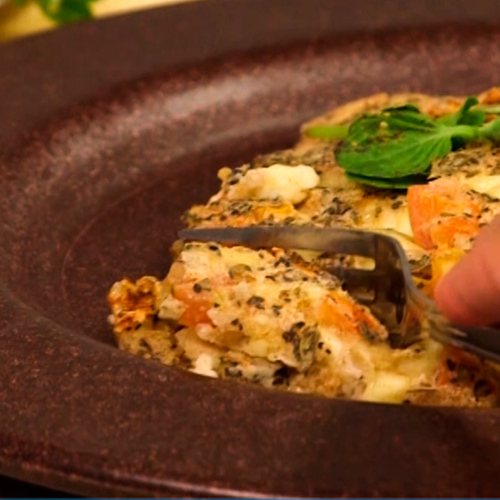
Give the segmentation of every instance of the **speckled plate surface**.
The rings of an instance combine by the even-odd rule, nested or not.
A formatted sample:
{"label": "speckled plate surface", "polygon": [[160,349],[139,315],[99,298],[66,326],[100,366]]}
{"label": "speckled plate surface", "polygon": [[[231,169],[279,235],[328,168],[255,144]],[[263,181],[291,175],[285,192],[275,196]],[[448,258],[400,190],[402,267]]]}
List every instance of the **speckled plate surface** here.
{"label": "speckled plate surface", "polygon": [[281,393],[204,378],[132,357],[115,349],[107,322],[105,295],[111,283],[123,276],[164,275],[169,265],[168,249],[179,226],[179,216],[190,204],[205,200],[217,187],[215,172],[222,164],[236,165],[257,153],[292,144],[300,122],[340,102],[374,92],[412,90],[442,93],[473,93],[500,82],[500,11],[496,0],[405,0],[206,0],[74,27],[0,47],[0,473],[68,492],[93,496],[434,496],[496,496],[500,490],[500,414],[496,411],[474,411],[363,404]]}

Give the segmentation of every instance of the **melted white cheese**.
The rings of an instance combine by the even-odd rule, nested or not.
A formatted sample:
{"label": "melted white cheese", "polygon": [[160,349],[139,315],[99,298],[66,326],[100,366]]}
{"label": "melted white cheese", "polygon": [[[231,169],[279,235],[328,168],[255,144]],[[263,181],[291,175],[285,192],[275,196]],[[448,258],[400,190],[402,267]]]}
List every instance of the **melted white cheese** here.
{"label": "melted white cheese", "polygon": [[217,373],[213,370],[214,366],[215,358],[207,354],[203,353],[195,360],[194,367],[191,371],[198,374],[214,378],[218,378]]}
{"label": "melted white cheese", "polygon": [[307,191],[318,186],[320,179],[314,169],[308,166],[300,165],[294,167],[276,164],[267,168],[258,168],[249,170],[236,185],[232,186],[228,193],[228,199],[257,199],[280,200],[284,202],[288,202],[295,205],[303,201],[307,196]]}
{"label": "melted white cheese", "polygon": [[465,186],[477,192],[481,193],[486,194],[495,198],[500,198],[500,175],[481,175],[465,179]]}
{"label": "melted white cheese", "polygon": [[398,208],[393,208],[391,200],[383,198],[376,198],[370,197],[363,201],[356,207],[360,217],[358,225],[359,229],[374,230],[384,229],[387,230],[393,230],[404,235],[412,237],[413,235],[410,221],[408,208],[406,203]]}

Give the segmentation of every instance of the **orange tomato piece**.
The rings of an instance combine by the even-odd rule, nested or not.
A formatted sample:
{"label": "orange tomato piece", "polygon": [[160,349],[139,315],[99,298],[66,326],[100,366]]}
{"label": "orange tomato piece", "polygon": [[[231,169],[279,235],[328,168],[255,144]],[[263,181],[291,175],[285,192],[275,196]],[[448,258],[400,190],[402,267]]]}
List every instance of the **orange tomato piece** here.
{"label": "orange tomato piece", "polygon": [[338,331],[347,334],[358,334],[358,330],[351,306],[348,300],[336,297],[327,297],[323,302],[321,307],[319,320],[320,324],[329,327],[336,327]]}
{"label": "orange tomato piece", "polygon": [[479,223],[477,219],[469,218],[447,217],[442,219],[436,224],[431,226],[430,231],[431,240],[437,247],[454,247],[456,242],[456,236],[463,235],[468,237],[475,236],[479,231]]}
{"label": "orange tomato piece", "polygon": [[486,93],[486,94],[482,96],[481,101],[482,104],[491,105],[500,103],[500,87],[495,87],[491,89]]}
{"label": "orange tomato piece", "polygon": [[207,314],[208,310],[213,307],[213,302],[208,292],[202,291],[198,293],[194,291],[194,282],[184,282],[173,286],[173,296],[178,300],[184,303],[186,308],[179,319],[179,323],[188,327],[193,327],[201,323],[211,323],[211,321]]}
{"label": "orange tomato piece", "polygon": [[[464,192],[459,182],[455,180],[443,178],[425,185],[416,185],[409,188],[407,197],[408,201],[410,221],[415,241],[425,249],[432,249],[444,242],[448,245],[453,246],[454,239],[456,234],[470,234],[476,231],[475,220],[481,213],[481,207],[471,196]],[[435,229],[438,224],[442,224],[444,229]],[[453,221],[445,222],[447,218]]]}
{"label": "orange tomato piece", "polygon": [[323,302],[321,308],[319,322],[322,326],[329,327],[336,327],[339,333],[350,335],[359,335],[368,330],[377,336],[383,336],[382,332],[383,330],[380,324],[366,309],[352,301],[349,297],[335,296],[332,295],[327,297]]}

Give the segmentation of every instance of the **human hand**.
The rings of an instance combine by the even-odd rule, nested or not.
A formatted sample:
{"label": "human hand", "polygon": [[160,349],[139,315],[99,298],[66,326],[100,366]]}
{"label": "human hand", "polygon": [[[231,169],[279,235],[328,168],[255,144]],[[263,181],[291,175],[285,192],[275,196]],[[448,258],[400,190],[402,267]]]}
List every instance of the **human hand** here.
{"label": "human hand", "polygon": [[496,216],[492,223],[481,230],[469,254],[458,263],[452,269],[438,284],[435,291],[435,299],[439,309],[454,323],[464,325],[480,325],[484,326],[500,322],[500,216]]}

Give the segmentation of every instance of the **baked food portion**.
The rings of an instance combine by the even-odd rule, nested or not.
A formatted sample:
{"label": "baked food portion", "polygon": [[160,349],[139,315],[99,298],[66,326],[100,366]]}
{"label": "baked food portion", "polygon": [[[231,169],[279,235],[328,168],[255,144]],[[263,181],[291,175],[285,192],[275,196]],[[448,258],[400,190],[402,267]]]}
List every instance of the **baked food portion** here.
{"label": "baked food portion", "polygon": [[[343,289],[335,277],[296,255],[287,255],[281,248],[269,251],[194,242],[185,244],[165,280],[160,282],[153,278],[144,278],[136,284],[124,281],[115,284],[109,296],[115,315],[115,332],[121,347],[157,358],[170,364],[185,366],[201,374],[223,378],[241,378],[268,386],[279,386],[293,390],[322,392],[326,395],[375,400],[403,397],[410,388],[419,388],[425,377],[430,384],[438,362],[436,357],[429,356],[429,349],[417,345],[410,351],[395,351],[388,345],[388,332],[366,307],[356,303]],[[153,333],[145,334],[147,327]]]}
{"label": "baked food portion", "polygon": [[[387,331],[374,314],[350,297],[336,278],[326,271],[334,263],[360,266],[369,265],[363,259],[278,249],[257,250],[241,247],[225,247],[216,243],[175,243],[174,262],[165,280],[145,276],[136,282],[122,280],[113,286],[108,297],[112,310],[111,321],[120,348],[140,356],[208,376],[243,380],[278,389],[369,401],[472,406],[494,406],[498,404],[496,366],[425,338],[406,349],[392,349]],[[236,169],[220,169],[221,189],[204,205],[192,207],[184,217],[189,227],[246,226],[257,224],[300,225],[353,228],[384,232],[398,239],[409,256],[415,281],[430,296],[437,281],[470,249],[478,230],[500,212],[500,150],[489,142],[472,143],[433,162],[429,183],[411,186],[407,191],[374,188],[350,180],[336,161],[335,149],[338,141],[313,139],[304,134],[295,148],[263,155]],[[305,125],[304,129],[317,124],[346,125],[366,113],[379,112],[388,107],[412,104],[430,116],[439,117],[459,110],[465,98],[428,96],[419,94],[380,94],[339,107]],[[489,104],[500,101],[500,93],[494,88],[480,96],[480,103]]]}

